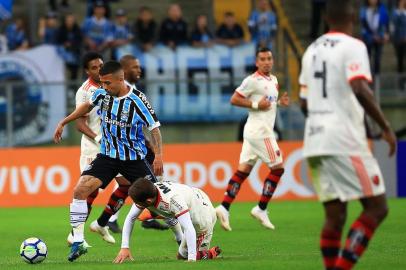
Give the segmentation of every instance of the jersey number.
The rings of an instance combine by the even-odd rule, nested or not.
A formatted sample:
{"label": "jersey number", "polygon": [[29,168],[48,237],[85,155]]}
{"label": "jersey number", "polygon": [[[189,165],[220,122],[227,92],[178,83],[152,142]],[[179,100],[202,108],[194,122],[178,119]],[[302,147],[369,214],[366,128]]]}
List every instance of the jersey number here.
{"label": "jersey number", "polygon": [[314,77],[318,79],[322,79],[322,94],[323,98],[327,98],[326,83],[326,78],[327,72],[326,63],[324,60],[322,63],[323,69],[322,67],[322,71],[317,71],[314,73]]}

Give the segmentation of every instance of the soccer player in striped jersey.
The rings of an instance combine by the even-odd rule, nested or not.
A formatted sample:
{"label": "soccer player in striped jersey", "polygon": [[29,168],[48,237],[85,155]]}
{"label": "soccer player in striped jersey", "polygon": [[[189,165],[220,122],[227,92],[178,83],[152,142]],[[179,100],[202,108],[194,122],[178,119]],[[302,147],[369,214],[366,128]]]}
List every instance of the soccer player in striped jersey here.
{"label": "soccer player in striped jersey", "polygon": [[[320,200],[324,205],[325,219],[321,234],[320,246],[325,268],[338,270],[351,269],[363,254],[376,229],[386,217],[388,210],[385,194],[385,187],[380,169],[368,146],[364,121],[366,111],[379,125],[383,132],[383,139],[387,141],[390,147],[390,155],[394,154],[396,146],[396,138],[388,122],[374,99],[369,84],[372,80],[368,55],[365,44],[351,36],[356,16],[353,0],[328,0],[325,14],[331,31],[320,37],[307,48],[302,60],[302,68],[300,76],[302,107],[307,114],[303,152],[309,163],[313,184]],[[347,203],[352,200],[360,200],[363,209],[360,215],[351,226],[343,246],[341,244],[341,238],[347,215]]]}
{"label": "soccer player in striped jersey", "polygon": [[[112,60],[103,65],[99,73],[101,83],[104,89],[96,90],[89,101],[81,105],[59,123],[54,134],[54,139],[56,143],[60,142],[64,127],[68,123],[89,113],[95,106],[99,106],[101,111],[101,123],[102,129],[101,152],[84,170],[73,192],[73,200],[70,206],[70,220],[74,233],[74,240],[68,260],[73,261],[88,251],[83,245],[84,235],[84,225],[88,212],[86,198],[96,189],[106,187],[118,173],[122,174],[129,184],[135,181],[141,177],[145,177],[152,181],[156,181],[155,175],[162,175],[163,170],[162,155],[162,140],[159,128],[160,124],[152,107],[143,93],[128,86],[124,80],[124,73],[120,63]],[[142,129],[146,125],[151,132],[151,144],[154,148],[155,158],[153,164],[153,171],[145,160],[146,150],[144,135]]]}
{"label": "soccer player in striped jersey", "polygon": [[229,212],[230,206],[237,195],[242,184],[248,176],[259,158],[269,167],[270,172],[264,182],[263,189],[258,205],[251,210],[251,214],[254,218],[258,219],[263,226],[269,229],[274,229],[274,225],[270,221],[266,209],[271,198],[284,171],[282,156],[274,136],[274,126],[277,108],[278,105],[289,106],[289,98],[285,92],[278,100],[279,93],[277,78],[271,74],[273,63],[273,56],[269,48],[260,48],[256,54],[256,61],[257,71],[246,78],[231,97],[231,104],[249,109],[249,115],[244,129],[243,144],[238,168],[229,181],[227,189],[222,203],[216,208],[216,212],[221,224],[222,228],[227,231],[231,231],[229,220]]}
{"label": "soccer player in striped jersey", "polygon": [[[136,83],[140,80],[142,72],[141,67],[140,61],[136,57],[132,55],[125,55],[120,58],[120,63],[123,68],[125,81],[132,87],[137,90]],[[170,226],[166,224],[162,224],[155,219],[150,219],[142,220],[141,225],[142,227],[148,229],[167,230]],[[150,155],[152,159],[154,154],[150,146],[149,140],[147,135],[146,138],[146,144],[148,151],[146,160],[148,160],[148,155]],[[180,242],[179,237],[182,235],[178,235],[176,231],[175,233],[176,237]],[[174,229],[176,228],[171,228]]]}
{"label": "soccer player in striped jersey", "polygon": [[158,183],[154,183],[144,178],[136,181],[129,189],[129,194],[134,202],[129,213],[126,218],[123,230],[121,249],[114,262],[121,263],[127,260],[133,260],[129,244],[134,222],[144,209],[146,208],[164,217],[176,218],[180,223],[184,233],[184,236],[178,250],[178,259],[192,261],[210,259],[214,259],[219,255],[221,251],[218,246],[210,248],[210,243],[212,238],[214,226],[216,222],[216,216],[215,211],[209,198],[202,190],[182,184],[163,181]]}

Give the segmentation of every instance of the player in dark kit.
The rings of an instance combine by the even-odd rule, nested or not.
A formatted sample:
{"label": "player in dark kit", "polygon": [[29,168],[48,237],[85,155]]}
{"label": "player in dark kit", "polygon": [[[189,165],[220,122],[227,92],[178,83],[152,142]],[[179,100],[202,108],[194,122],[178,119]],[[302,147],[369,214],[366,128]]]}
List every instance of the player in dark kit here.
{"label": "player in dark kit", "polygon": [[[54,134],[54,139],[56,143],[60,142],[64,126],[89,112],[95,106],[100,106],[102,131],[101,152],[96,158],[83,172],[73,192],[73,200],[70,206],[70,222],[73,228],[74,240],[68,260],[73,261],[88,251],[83,245],[84,235],[84,225],[88,212],[86,198],[96,189],[106,187],[119,172],[131,183],[140,177],[145,177],[152,181],[156,181],[155,175],[162,175],[163,170],[162,153],[162,140],[159,128],[160,124],[152,107],[147,100],[144,94],[127,85],[124,80],[124,72],[119,62],[111,61],[104,64],[100,71],[100,81],[104,89],[96,90],[89,102],[83,104],[58,124]],[[142,129],[145,125],[151,132],[151,144],[154,149],[155,157],[153,164],[153,171],[145,159],[146,149],[144,135]]]}

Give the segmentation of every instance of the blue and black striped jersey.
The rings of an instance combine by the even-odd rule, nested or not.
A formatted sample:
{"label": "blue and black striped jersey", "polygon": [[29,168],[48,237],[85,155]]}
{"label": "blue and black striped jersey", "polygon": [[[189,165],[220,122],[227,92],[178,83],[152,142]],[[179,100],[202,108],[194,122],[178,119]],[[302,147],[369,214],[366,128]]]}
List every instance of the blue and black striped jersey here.
{"label": "blue and black striped jersey", "polygon": [[159,122],[152,107],[143,93],[131,87],[129,93],[121,97],[114,97],[110,95],[103,89],[96,90],[90,100],[90,103],[94,106],[99,106],[101,110],[101,128],[102,134],[101,149],[101,153],[115,159],[126,160],[137,160],[144,159],[146,153],[145,138],[142,130],[143,126],[147,126],[149,130],[153,129],[160,126]]}

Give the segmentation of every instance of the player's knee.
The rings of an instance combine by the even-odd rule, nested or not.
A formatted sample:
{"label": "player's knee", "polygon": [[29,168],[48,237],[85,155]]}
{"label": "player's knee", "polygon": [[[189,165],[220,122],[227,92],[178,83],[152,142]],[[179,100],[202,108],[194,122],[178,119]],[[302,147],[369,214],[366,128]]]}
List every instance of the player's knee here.
{"label": "player's knee", "polygon": [[375,209],[374,211],[374,215],[376,219],[377,222],[380,223],[386,218],[389,212],[389,210],[387,206],[386,205]]}

